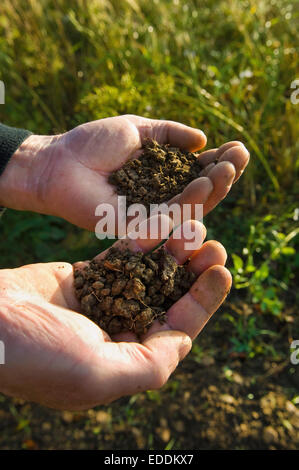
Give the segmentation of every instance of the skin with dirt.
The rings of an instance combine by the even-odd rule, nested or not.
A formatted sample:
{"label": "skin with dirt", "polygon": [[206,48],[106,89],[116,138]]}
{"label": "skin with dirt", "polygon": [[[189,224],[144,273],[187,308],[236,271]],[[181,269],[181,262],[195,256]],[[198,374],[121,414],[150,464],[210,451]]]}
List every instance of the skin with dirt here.
{"label": "skin with dirt", "polygon": [[179,149],[168,145],[161,145],[152,140],[147,140],[143,147],[143,152],[139,158],[131,160],[109,176],[109,182],[116,187],[116,193],[127,196],[127,205],[135,203],[141,203],[148,209],[151,204],[159,204],[168,201],[176,195],[182,192],[189,183],[200,176],[203,167],[198,159],[198,154],[185,151]]}
{"label": "skin with dirt", "polygon": [[261,334],[256,337],[259,346],[268,344],[275,352],[275,358],[263,353],[252,358],[231,351],[232,326],[226,315],[233,316],[236,321],[253,307],[234,297],[233,302],[228,302],[212,318],[194,343],[193,350],[179,366],[162,391],[143,392],[131,397],[124,397],[110,404],[83,411],[74,412],[53,410],[21,399],[14,399],[0,395],[0,450],[20,449],[61,450],[69,449],[108,450],[142,450],[151,448],[164,451],[169,442],[175,441],[175,450],[194,449],[240,449],[244,450],[271,449],[299,449],[299,409],[294,397],[298,397],[299,381],[299,366],[290,364],[288,336],[299,338],[299,320],[295,306],[287,311],[294,318],[291,322],[259,312],[258,306],[254,306],[252,314],[256,315],[259,327],[276,333],[270,339]]}
{"label": "skin with dirt", "polygon": [[82,312],[102,328],[110,335],[116,334],[125,331],[131,331],[139,336],[145,333],[157,318],[162,324],[166,319],[166,310],[189,290],[196,277],[192,272],[186,270],[185,266],[178,266],[174,258],[162,247],[156,251],[148,254],[140,252],[134,253],[128,250],[121,251],[116,248],[111,248],[105,258],[98,261],[94,260],[82,270],[74,269],[74,282],[76,295],[81,304]]}

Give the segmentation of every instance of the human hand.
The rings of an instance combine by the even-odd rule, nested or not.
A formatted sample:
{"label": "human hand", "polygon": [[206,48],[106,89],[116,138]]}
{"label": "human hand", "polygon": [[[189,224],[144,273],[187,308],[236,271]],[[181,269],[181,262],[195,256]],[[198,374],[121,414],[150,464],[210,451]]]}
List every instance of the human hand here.
{"label": "human hand", "polygon": [[[0,179],[0,205],[21,210],[28,210],[61,217],[81,227],[94,230],[98,219],[95,215],[95,208],[102,203],[111,203],[117,210],[117,195],[113,186],[107,182],[109,174],[120,167],[128,160],[138,155],[145,139],[152,138],[162,144],[167,143],[193,152],[206,146],[206,138],[203,132],[172,121],[154,120],[132,115],[126,115],[91,122],[81,125],[70,131],[54,137],[33,135],[27,138],[13,156]],[[237,180],[245,168],[249,160],[249,153],[241,142],[230,142],[223,145],[218,149],[214,149],[201,153],[199,157],[206,167],[204,175],[190,183],[181,194],[171,200],[180,204],[203,204],[204,215],[214,208],[227,194],[233,182]],[[216,166],[212,163],[216,158],[219,162]]]}
{"label": "human hand", "polygon": [[[123,333],[111,338],[93,322],[79,313],[80,307],[74,295],[73,280],[73,267],[66,263],[33,264],[16,269],[0,271],[0,339],[4,342],[6,363],[0,366],[0,392],[57,409],[79,410],[110,402],[122,396],[134,394],[149,389],[157,389],[164,385],[178,364],[191,349],[191,341],[197,336],[211,316],[224,300],[231,286],[231,276],[224,266],[226,259],[225,249],[216,241],[200,242],[197,250],[187,251],[184,247],[185,239],[172,236],[164,246],[180,265],[190,259],[188,266],[198,277],[188,293],[175,303],[167,313],[167,322],[161,325],[157,320],[140,341],[131,333]],[[160,240],[128,239],[126,248],[136,252],[152,250]],[[203,225],[196,221],[186,221],[198,240],[204,241],[206,232]],[[119,240],[118,247],[126,242]]]}

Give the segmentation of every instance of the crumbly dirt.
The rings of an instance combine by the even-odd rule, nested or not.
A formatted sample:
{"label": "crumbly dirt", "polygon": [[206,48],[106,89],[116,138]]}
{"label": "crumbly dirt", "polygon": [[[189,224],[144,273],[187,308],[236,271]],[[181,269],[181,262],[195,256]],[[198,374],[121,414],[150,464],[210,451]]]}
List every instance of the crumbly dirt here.
{"label": "crumbly dirt", "polygon": [[156,319],[163,323],[166,319],[166,312],[172,304],[188,291],[195,279],[195,275],[182,266],[178,266],[173,257],[167,253],[162,246],[159,250],[148,254],[132,252],[128,250],[121,251],[117,248],[111,248],[105,258],[97,261],[93,260],[82,270],[74,269],[74,282],[76,295],[80,302],[83,313],[96,323],[109,334],[113,335],[125,331],[131,331],[139,336],[145,333]]}
{"label": "crumbly dirt", "polygon": [[143,152],[139,158],[131,160],[109,176],[109,182],[116,187],[117,194],[127,196],[127,205],[135,203],[141,203],[148,209],[151,204],[159,204],[168,201],[173,197],[183,191],[190,182],[199,177],[203,167],[198,159],[197,154],[186,151],[167,145],[159,145],[156,141],[148,140],[143,147]]}

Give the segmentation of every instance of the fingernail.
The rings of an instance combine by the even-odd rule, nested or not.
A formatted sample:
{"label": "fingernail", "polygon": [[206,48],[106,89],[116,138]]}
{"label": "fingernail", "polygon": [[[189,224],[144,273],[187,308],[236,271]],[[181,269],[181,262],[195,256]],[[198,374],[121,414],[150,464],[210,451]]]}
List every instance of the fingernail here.
{"label": "fingernail", "polygon": [[187,355],[190,351],[192,347],[192,342],[191,338],[187,335],[183,335],[185,336],[182,336],[181,344],[179,350],[179,360],[182,361]]}

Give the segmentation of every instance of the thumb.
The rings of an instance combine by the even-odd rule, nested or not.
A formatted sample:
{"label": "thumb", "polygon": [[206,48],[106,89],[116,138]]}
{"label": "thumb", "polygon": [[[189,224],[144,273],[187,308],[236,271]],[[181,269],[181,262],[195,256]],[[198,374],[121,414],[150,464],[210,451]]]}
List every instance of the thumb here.
{"label": "thumb", "polygon": [[143,344],[151,353],[151,365],[155,367],[152,376],[153,383],[149,386],[152,388],[160,388],[166,383],[169,377],[176,368],[179,362],[190,352],[192,345],[191,338],[182,331],[168,330],[161,331],[154,333],[145,340]]}
{"label": "thumb", "polygon": [[153,334],[146,339],[143,344],[135,342],[105,343],[104,347],[109,357],[109,380],[105,380],[110,396],[114,394],[114,398],[126,395],[130,395],[151,389],[157,389],[163,386],[166,382],[179,363],[191,349],[192,344],[189,336],[182,332],[171,330],[164,330]]}

